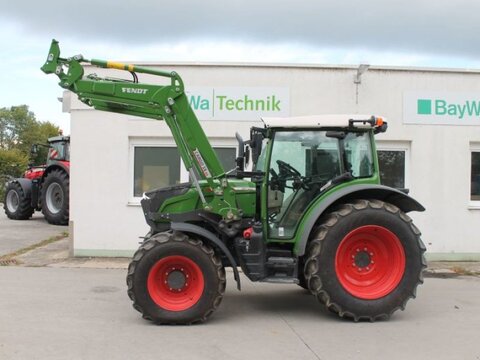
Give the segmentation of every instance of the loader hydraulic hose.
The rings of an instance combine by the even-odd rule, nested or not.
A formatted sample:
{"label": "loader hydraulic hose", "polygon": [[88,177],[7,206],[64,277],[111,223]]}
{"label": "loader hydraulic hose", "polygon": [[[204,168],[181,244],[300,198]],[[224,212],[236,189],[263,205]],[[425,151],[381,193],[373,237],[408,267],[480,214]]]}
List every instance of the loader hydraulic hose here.
{"label": "loader hydraulic hose", "polygon": [[92,65],[104,68],[123,70],[130,71],[128,72],[142,73],[171,78],[172,80],[172,86],[176,86],[176,92],[184,92],[184,85],[182,80],[179,75],[175,72],[171,72],[163,71],[135,65],[131,64],[126,64],[118,62],[97,59],[93,59],[89,61]]}

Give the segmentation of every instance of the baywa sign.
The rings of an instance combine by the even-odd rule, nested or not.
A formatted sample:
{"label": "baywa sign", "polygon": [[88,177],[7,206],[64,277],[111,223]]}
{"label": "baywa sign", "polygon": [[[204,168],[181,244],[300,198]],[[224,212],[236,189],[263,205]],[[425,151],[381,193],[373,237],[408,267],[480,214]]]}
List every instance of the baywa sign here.
{"label": "baywa sign", "polygon": [[242,87],[220,87],[216,88],[208,87],[189,87],[186,92],[190,104],[197,116],[201,120],[222,120],[259,121],[262,116],[268,116],[281,117],[290,115],[289,99],[290,100],[289,88]]}
{"label": "baywa sign", "polygon": [[480,93],[435,92],[404,92],[404,107],[403,122],[406,124],[452,125],[480,125]]}

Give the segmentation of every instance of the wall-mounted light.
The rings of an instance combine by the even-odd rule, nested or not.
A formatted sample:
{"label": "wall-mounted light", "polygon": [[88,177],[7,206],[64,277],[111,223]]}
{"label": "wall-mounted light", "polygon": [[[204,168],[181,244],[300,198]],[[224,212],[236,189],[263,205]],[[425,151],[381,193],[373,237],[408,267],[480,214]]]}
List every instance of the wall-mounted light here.
{"label": "wall-mounted light", "polygon": [[361,82],[361,75],[365,73],[368,69],[371,66],[367,64],[360,64],[358,68],[357,69],[357,73],[355,74],[354,81],[355,84],[360,84]]}

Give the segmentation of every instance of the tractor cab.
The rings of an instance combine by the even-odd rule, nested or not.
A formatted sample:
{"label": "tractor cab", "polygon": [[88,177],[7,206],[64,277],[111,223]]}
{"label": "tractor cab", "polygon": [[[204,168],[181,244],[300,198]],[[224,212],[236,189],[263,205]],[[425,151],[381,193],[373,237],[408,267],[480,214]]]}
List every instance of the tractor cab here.
{"label": "tractor cab", "polygon": [[264,172],[267,191],[266,202],[266,222],[268,226],[268,239],[289,240],[293,239],[299,223],[308,207],[316,198],[343,183],[352,182],[367,184],[378,184],[379,180],[373,136],[375,132],[386,131],[386,123],[382,118],[360,115],[323,115],[317,116],[286,118],[262,118],[265,125],[264,137],[258,157],[253,156],[255,170]]}
{"label": "tractor cab", "polygon": [[48,149],[47,160],[46,165],[41,165],[44,167],[49,165],[55,161],[70,161],[70,136],[65,136],[59,135],[48,139],[47,144],[33,144],[31,148],[31,153],[32,157],[37,156],[41,152],[40,148],[44,148]]}
{"label": "tractor cab", "polygon": [[54,161],[70,161],[70,136],[57,136],[48,139],[49,151],[47,159],[47,165]]}

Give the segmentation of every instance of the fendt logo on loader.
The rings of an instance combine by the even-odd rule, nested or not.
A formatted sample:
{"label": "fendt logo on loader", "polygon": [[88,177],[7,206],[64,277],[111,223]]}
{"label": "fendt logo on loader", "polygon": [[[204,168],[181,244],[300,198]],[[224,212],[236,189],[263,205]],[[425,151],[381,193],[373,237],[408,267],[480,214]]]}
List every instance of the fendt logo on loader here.
{"label": "fendt logo on loader", "polygon": [[123,93],[134,94],[146,94],[148,90],[149,89],[135,88],[122,87],[122,91]]}

